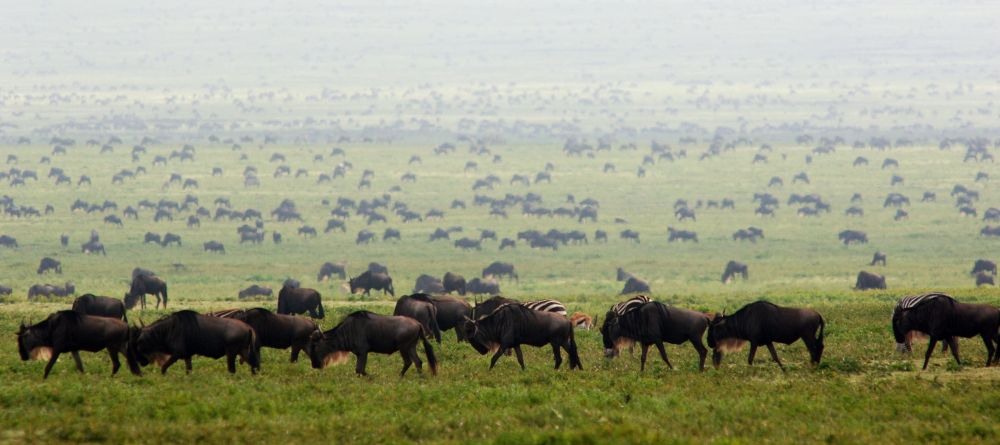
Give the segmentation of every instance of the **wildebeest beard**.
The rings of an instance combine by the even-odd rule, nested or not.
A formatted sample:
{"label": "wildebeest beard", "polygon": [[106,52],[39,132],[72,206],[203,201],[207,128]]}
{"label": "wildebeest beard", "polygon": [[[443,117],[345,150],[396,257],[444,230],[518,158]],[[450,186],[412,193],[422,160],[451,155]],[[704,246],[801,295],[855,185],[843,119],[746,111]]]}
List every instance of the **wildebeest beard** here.
{"label": "wildebeest beard", "polygon": [[746,343],[746,340],[735,338],[725,338],[717,341],[717,345],[716,349],[724,353],[730,353],[738,351],[742,349]]}
{"label": "wildebeest beard", "polygon": [[[22,360],[39,360],[46,361],[51,358],[53,351],[51,347],[44,345],[45,339],[39,337],[33,330],[22,324],[18,332],[18,344],[19,354]],[[47,319],[36,326],[41,327],[43,326],[47,328]]]}

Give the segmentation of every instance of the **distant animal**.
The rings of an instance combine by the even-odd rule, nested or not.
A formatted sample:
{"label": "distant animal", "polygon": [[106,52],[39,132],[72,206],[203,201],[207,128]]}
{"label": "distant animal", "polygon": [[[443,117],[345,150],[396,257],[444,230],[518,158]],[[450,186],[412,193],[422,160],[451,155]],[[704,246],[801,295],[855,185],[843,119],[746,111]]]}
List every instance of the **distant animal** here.
{"label": "distant animal", "polygon": [[508,277],[514,279],[515,281],[519,281],[519,277],[513,264],[504,262],[495,261],[482,270],[482,278],[494,277],[498,278]]}
{"label": "distant animal", "polygon": [[36,272],[40,275],[47,272],[52,271],[58,274],[62,274],[61,262],[52,258],[48,257],[44,257],[40,262],[39,266]]}
{"label": "distant animal", "polygon": [[845,246],[849,245],[853,243],[859,243],[864,244],[868,242],[867,235],[863,232],[858,231],[854,230],[844,230],[838,234],[838,238],[843,242]]}
{"label": "distant animal", "polygon": [[748,268],[746,264],[732,260],[731,259],[726,265],[720,281],[724,284],[730,283],[735,276],[740,276],[744,281],[748,279]]}
{"label": "distant animal", "polygon": [[132,280],[129,291],[125,295],[123,299],[125,305],[127,309],[133,309],[137,303],[141,303],[141,308],[145,310],[146,304],[146,295],[155,295],[157,300],[155,308],[159,308],[162,299],[164,310],[167,306],[168,298],[168,290],[166,282],[153,274],[137,273],[134,270]]}
{"label": "distant animal", "polygon": [[623,289],[620,293],[620,295],[630,294],[635,293],[651,293],[651,291],[648,282],[639,278],[632,276],[626,280]]}
{"label": "distant animal", "polygon": [[997,333],[1000,328],[1000,310],[991,305],[961,303],[946,294],[928,294],[936,297],[919,299],[906,307],[897,306],[893,313],[892,320],[893,332],[897,345],[904,344],[912,332],[916,331],[930,338],[923,366],[926,370],[932,352],[939,341],[946,341],[957,364],[961,365],[956,337],[970,338],[978,335],[982,338],[987,350],[986,366],[1000,362],[1000,338]]}
{"label": "distant animal", "polygon": [[346,279],[347,277],[346,264],[337,264],[326,262],[321,266],[317,276],[317,281],[323,281],[331,279],[335,274],[341,279]]}
{"label": "distant animal", "polygon": [[494,367],[498,359],[509,349],[513,349],[522,370],[526,369],[520,345],[524,344],[539,347],[551,344],[555,361],[555,369],[559,368],[563,360],[560,350],[565,350],[569,357],[570,369],[582,369],[575,342],[573,325],[566,317],[548,312],[535,311],[519,304],[509,304],[500,307],[482,318],[466,320],[463,326],[465,337],[475,350],[481,354],[494,353],[491,359],[490,370]]}
{"label": "distant animal", "polygon": [[104,246],[102,242],[96,241],[89,241],[81,245],[81,251],[86,254],[96,253],[100,253],[106,256],[106,251]]}
{"label": "distant animal", "polygon": [[424,328],[415,320],[409,317],[380,315],[365,311],[358,311],[348,315],[340,324],[330,330],[312,335],[306,349],[310,357],[313,368],[319,369],[346,361],[348,352],[356,356],[356,374],[366,375],[367,357],[369,353],[390,354],[399,351],[403,361],[401,376],[415,363],[418,372],[422,372],[422,362],[416,352],[417,343],[421,341],[432,375],[437,373],[437,360]]}
{"label": "distant animal", "polygon": [[425,294],[440,294],[444,293],[444,286],[442,283],[441,279],[426,274],[422,274],[417,279],[413,289],[414,294],[422,293]]}
{"label": "distant animal", "polygon": [[437,323],[437,309],[429,295],[422,293],[415,293],[415,294],[404,296],[398,299],[393,312],[393,316],[406,316],[418,321],[422,325],[424,332],[432,334],[439,344],[441,341],[441,331]]}
{"label": "distant animal", "polygon": [[260,368],[259,341],[253,328],[241,321],[204,315],[188,310],[182,310],[166,316],[147,326],[140,328],[134,327],[130,329],[126,358],[132,374],[140,375],[142,367],[154,362],[159,363],[161,373],[165,374],[171,365],[179,360],[184,360],[188,373],[192,368],[191,358],[196,355],[217,359],[225,355],[229,373],[235,373],[237,356],[247,363],[254,375]]}
{"label": "distant animal", "polygon": [[432,296],[431,300],[437,311],[437,325],[441,332],[455,328],[456,336],[458,341],[465,341],[461,327],[465,320],[472,317],[472,309],[468,302],[461,299],[447,296]]}
{"label": "distant animal", "polygon": [[979,287],[985,285],[995,286],[994,277],[993,275],[988,274],[980,272],[980,273],[976,274],[975,278],[976,282],[976,286]]}
{"label": "distant animal", "polygon": [[482,279],[478,278],[473,278],[466,283],[466,293],[474,295],[495,295],[500,293],[499,283],[494,278],[486,278]]}
{"label": "distant animal", "polygon": [[854,288],[856,290],[886,289],[886,282],[884,276],[864,271],[858,272],[858,276]]}
{"label": "distant animal", "polygon": [[767,346],[773,360],[783,370],[785,370],[772,343],[790,344],[800,339],[804,342],[810,354],[810,360],[813,365],[819,365],[824,348],[824,332],[825,322],[819,313],[812,309],[784,307],[765,301],[758,301],[747,305],[731,315],[716,314],[709,323],[708,334],[708,346],[713,349],[713,363],[716,368],[721,364],[723,353],[739,350],[745,343],[750,342],[748,364],[752,365],[758,346]]}
{"label": "distant animal", "polygon": [[253,328],[259,342],[259,346],[277,349],[291,349],[290,363],[296,363],[300,352],[305,350],[312,335],[320,331],[319,326],[313,321],[309,319],[292,315],[276,314],[263,308],[253,308],[251,309],[239,309],[215,312],[208,315],[242,321]]}
{"label": "distant animal", "polygon": [[384,294],[388,294],[394,296],[394,291],[391,277],[386,273],[379,272],[374,274],[370,271],[365,271],[360,275],[349,280],[349,285],[352,293],[360,293],[363,291],[366,296],[370,295],[370,290],[382,290]]}
{"label": "distant animal", "polygon": [[446,272],[442,280],[443,293],[449,293],[456,292],[460,295],[465,295],[467,282],[463,276],[450,272]]}
{"label": "distant animal", "polygon": [[28,300],[34,300],[40,297],[45,297],[49,298],[54,297],[63,297],[75,294],[75,286],[71,283],[67,282],[62,286],[47,284],[36,284],[31,286],[28,291],[27,296]]}
{"label": "distant animal", "polygon": [[877,264],[881,264],[882,266],[886,266],[886,254],[880,251],[876,251],[871,261],[870,266],[874,266]]}
{"label": "distant animal", "polygon": [[271,288],[261,286],[254,284],[244,289],[239,291],[238,296],[239,300],[257,297],[270,297],[274,294]]}
{"label": "distant animal", "polygon": [[96,352],[106,349],[110,353],[112,364],[112,375],[116,374],[120,368],[119,353],[125,353],[129,337],[129,329],[127,323],[117,318],[85,315],[73,310],[64,310],[53,313],[41,322],[31,325],[21,324],[17,332],[17,344],[19,355],[22,361],[33,359],[48,360],[44,370],[43,379],[47,378],[60,355],[67,352],[73,356],[77,369],[80,373],[84,373],[82,361],[79,355],[79,351]]}
{"label": "distant animal", "polygon": [[203,244],[204,251],[209,252],[214,252],[224,254],[226,253],[224,246],[222,243],[215,241],[208,241]]}
{"label": "distant animal", "polygon": [[619,355],[621,348],[635,342],[641,343],[640,371],[644,371],[649,347],[655,345],[663,361],[672,369],[673,367],[668,358],[663,343],[680,344],[690,341],[699,355],[699,369],[703,371],[707,352],[702,340],[709,323],[709,317],[704,313],[681,308],[669,307],[659,302],[645,302],[621,314],[613,309],[608,311],[600,330],[606,357],[611,358]]}
{"label": "distant animal", "polygon": [[325,311],[322,303],[321,294],[317,291],[313,289],[299,287],[286,282],[279,292],[277,308],[277,314],[300,314],[308,312],[311,318],[322,319],[325,317]]}
{"label": "distant animal", "polygon": [[114,298],[102,296],[98,296],[88,293],[76,298],[73,302],[72,306],[72,310],[84,315],[88,315],[121,319],[127,323],[126,309],[122,301]]}
{"label": "distant animal", "polygon": [[993,275],[997,275],[997,266],[995,262],[988,260],[983,259],[979,259],[975,261],[974,266],[970,274],[975,275],[979,273],[989,273]]}

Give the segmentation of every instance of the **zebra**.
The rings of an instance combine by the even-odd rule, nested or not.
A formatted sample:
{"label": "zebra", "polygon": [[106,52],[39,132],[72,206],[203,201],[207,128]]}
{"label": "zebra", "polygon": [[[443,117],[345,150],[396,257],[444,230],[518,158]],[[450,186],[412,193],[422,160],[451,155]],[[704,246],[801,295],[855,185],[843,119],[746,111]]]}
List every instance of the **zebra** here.
{"label": "zebra", "polygon": [[614,305],[609,311],[615,314],[615,315],[620,316],[633,310],[637,309],[647,303],[653,301],[648,297],[643,295],[639,295],[620,302]]}
{"label": "zebra", "polygon": [[558,301],[549,299],[544,300],[532,301],[522,303],[522,305],[530,309],[543,312],[549,312],[565,316],[567,316],[567,311],[564,305]]}
{"label": "zebra", "polygon": [[[892,319],[894,323],[898,313],[915,307],[925,302],[938,298],[954,299],[950,296],[943,293],[932,293],[923,294],[903,297],[898,301],[896,306],[893,308]],[[898,352],[904,353],[908,353],[912,352],[912,347],[911,343],[914,335],[907,335],[904,343],[898,343],[896,348]],[[942,352],[946,352],[948,347],[948,342],[943,342]],[[918,336],[923,336],[923,333],[913,332]]]}

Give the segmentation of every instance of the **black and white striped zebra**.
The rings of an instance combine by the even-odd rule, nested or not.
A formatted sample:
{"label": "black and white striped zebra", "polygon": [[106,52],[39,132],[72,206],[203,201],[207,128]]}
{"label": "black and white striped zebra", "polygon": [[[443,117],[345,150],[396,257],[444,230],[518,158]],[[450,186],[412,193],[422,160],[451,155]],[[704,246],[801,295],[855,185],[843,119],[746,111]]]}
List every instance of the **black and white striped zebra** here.
{"label": "black and white striped zebra", "polygon": [[522,305],[530,309],[538,311],[555,313],[560,315],[567,316],[567,311],[564,305],[560,301],[549,299],[533,301],[521,303]]}
{"label": "black and white striped zebra", "polygon": [[[916,307],[928,301],[939,298],[945,298],[953,300],[951,296],[941,293],[927,293],[918,295],[904,297],[899,300],[893,310],[892,319],[895,321],[899,313],[902,311]],[[907,353],[912,352],[912,347],[911,343],[912,339],[912,335],[907,335],[904,343],[897,343],[897,351]],[[947,351],[947,342],[944,342],[942,351]]]}
{"label": "black and white striped zebra", "polygon": [[636,309],[652,301],[649,297],[643,295],[639,295],[617,303],[609,310],[616,315],[619,316]]}

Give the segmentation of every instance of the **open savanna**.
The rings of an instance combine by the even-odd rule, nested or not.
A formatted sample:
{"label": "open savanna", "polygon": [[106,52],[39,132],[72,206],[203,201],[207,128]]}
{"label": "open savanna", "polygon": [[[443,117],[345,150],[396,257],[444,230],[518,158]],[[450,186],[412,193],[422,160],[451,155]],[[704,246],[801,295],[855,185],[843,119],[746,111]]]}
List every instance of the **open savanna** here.
{"label": "open savanna", "polygon": [[[7,333],[8,346],[0,349],[0,442],[131,442],[328,441],[336,443],[466,442],[539,443],[676,442],[831,443],[995,443],[1000,436],[1000,372],[982,367],[984,353],[980,340],[962,340],[963,368],[936,354],[929,371],[918,371],[916,359],[895,354],[888,319],[898,296],[930,289],[949,291],[962,301],[1000,302],[994,288],[975,289],[968,273],[977,257],[994,259],[998,240],[978,236],[982,220],[960,217],[948,193],[956,183],[980,191],[979,212],[1000,204],[994,185],[972,182],[979,170],[996,175],[994,164],[962,163],[962,152],[920,146],[880,152],[845,148],[805,163],[810,146],[776,142],[767,164],[750,164],[757,146],[744,146],[700,162],[701,145],[687,146],[689,157],[648,167],[645,179],[634,174],[647,150],[598,152],[594,159],[564,157],[558,144],[491,144],[501,163],[467,154],[463,143],[453,155],[433,156],[434,141],[381,144],[341,144],[355,169],[329,184],[317,184],[317,177],[345,159],[330,156],[332,145],[245,144],[241,151],[195,139],[196,161],[151,167],[152,158],[179,149],[183,142],[151,144],[139,163],[132,163],[127,143],[102,156],[81,137],[68,154],[51,159],[70,176],[90,175],[93,186],[54,186],[40,160],[51,146],[0,146],[0,159],[16,153],[19,168],[37,170],[41,180],[1,191],[23,205],[55,207],[54,214],[32,219],[0,219],[0,233],[16,237],[21,247],[0,250],[1,284],[15,288],[0,306],[0,333]],[[237,302],[236,291],[254,283],[276,288],[289,276],[322,292],[328,315],[320,324],[328,329],[353,309],[392,312],[393,298],[350,296],[337,281],[317,283],[314,276],[323,262],[345,261],[354,275],[374,260],[388,265],[398,294],[409,292],[417,275],[457,272],[470,278],[495,259],[516,264],[521,282],[501,282],[503,294],[522,299],[557,298],[571,309],[602,317],[622,287],[613,274],[618,265],[650,282],[654,297],[670,304],[708,311],[731,311],[755,299],[816,308],[827,321],[826,353],[819,369],[810,369],[802,344],[778,348],[790,371],[783,373],[762,353],[750,369],[744,352],[728,356],[721,369],[699,373],[691,346],[668,346],[676,371],[656,361],[640,376],[637,356],[605,361],[598,332],[577,332],[584,371],[551,370],[551,351],[528,348],[524,373],[510,357],[488,372],[488,360],[447,333],[440,347],[440,374],[398,378],[399,356],[372,358],[368,378],[354,377],[352,365],[315,371],[305,362],[288,364],[286,351],[265,350],[262,375],[251,377],[245,368],[227,376],[224,363],[196,358],[192,375],[175,366],[168,375],[108,376],[110,364],[105,354],[83,354],[87,373],[79,376],[65,358],[46,382],[41,379],[43,363],[18,360],[13,334],[22,320],[36,321],[55,310],[69,307],[69,301],[28,302],[26,291],[32,283],[73,281],[79,292],[121,297],[133,266],[155,270],[170,285],[171,309],[207,310],[258,305],[275,308],[275,301]],[[285,198],[295,201],[306,222],[281,223],[265,217],[265,230],[282,232],[284,244],[239,245],[235,228],[242,222],[202,220],[201,228],[186,228],[184,212],[172,222],[153,223],[149,210],[119,228],[102,224],[103,214],[70,213],[72,201],[116,201],[120,210],[143,199],[183,199],[189,192],[210,210],[216,197],[229,197],[235,209],[257,208],[267,214]],[[488,208],[473,206],[472,182],[491,173],[503,183],[484,195],[538,193],[546,208],[564,207],[566,194],[600,201],[599,222],[525,217],[515,207],[506,221],[488,217]],[[519,230],[584,230],[591,244],[541,251],[521,245],[499,253],[496,242],[485,241],[482,251],[463,252],[446,242],[427,242],[434,228],[459,225],[474,239],[483,228],[513,239]],[[385,210],[390,222],[366,226],[359,216],[347,220],[347,232],[322,234],[331,209],[322,200],[371,198],[399,185],[392,198],[423,214],[434,207],[445,211],[444,220],[405,224]],[[696,209],[698,221],[679,223],[673,217],[673,201],[734,198],[737,210]],[[801,218],[785,203],[790,193],[818,193],[833,210],[815,219]],[[887,275],[888,292],[853,292],[854,276],[863,269]],[[756,218],[751,195],[767,190],[783,201],[775,218]],[[380,235],[387,226],[401,230],[403,241],[355,245],[355,234],[365,227]],[[750,280],[724,285],[718,281],[725,262],[732,259],[749,264]],[[909,220],[893,222],[894,209],[882,209],[882,199],[892,191],[910,197]],[[511,174],[534,174],[553,162],[552,184],[508,185]],[[272,179],[274,152],[284,153],[293,172],[304,167],[309,177]],[[145,231],[180,234],[184,246],[163,248],[141,243]],[[845,248],[835,237],[843,228],[867,231],[870,244]],[[731,240],[732,231],[752,225],[763,228],[766,238],[755,244]],[[87,256],[78,248],[96,228],[109,255]],[[36,276],[35,269],[44,255],[63,261],[63,276]],[[114,172],[143,164],[149,173],[122,185],[111,185]],[[667,226],[698,232],[699,244],[666,242]],[[199,189],[162,188],[171,172],[200,181]],[[863,194],[864,218],[843,216],[854,192]],[[263,182],[261,188],[243,188],[242,171],[255,165]],[[226,244],[226,255],[203,253],[201,244],[212,239]],[[151,321],[166,311],[130,312],[130,322]],[[375,171],[372,190],[356,190],[364,169]],[[866,266],[876,249],[888,253],[887,267]],[[641,232],[641,245],[617,239],[626,227]],[[295,233],[303,223],[316,227],[321,235],[306,240]],[[886,156],[900,160],[896,171],[878,168]],[[596,228],[610,232],[608,244],[593,243]],[[792,184],[792,174],[807,172],[811,184]],[[938,202],[919,203],[923,191],[937,192]],[[785,187],[767,189],[771,176],[784,178]],[[450,210],[452,199],[466,200],[468,210]],[[857,155],[871,160],[867,168],[850,166]],[[399,184],[405,172],[416,173],[416,184]],[[905,177],[904,185],[889,187],[891,174]],[[478,161],[477,172],[463,172],[468,160]],[[414,153],[424,158],[421,165],[406,164]],[[69,248],[58,245],[62,233],[70,235]],[[607,162],[615,164],[617,173],[601,173]],[[224,176],[211,177],[211,167],[222,167]]]}

